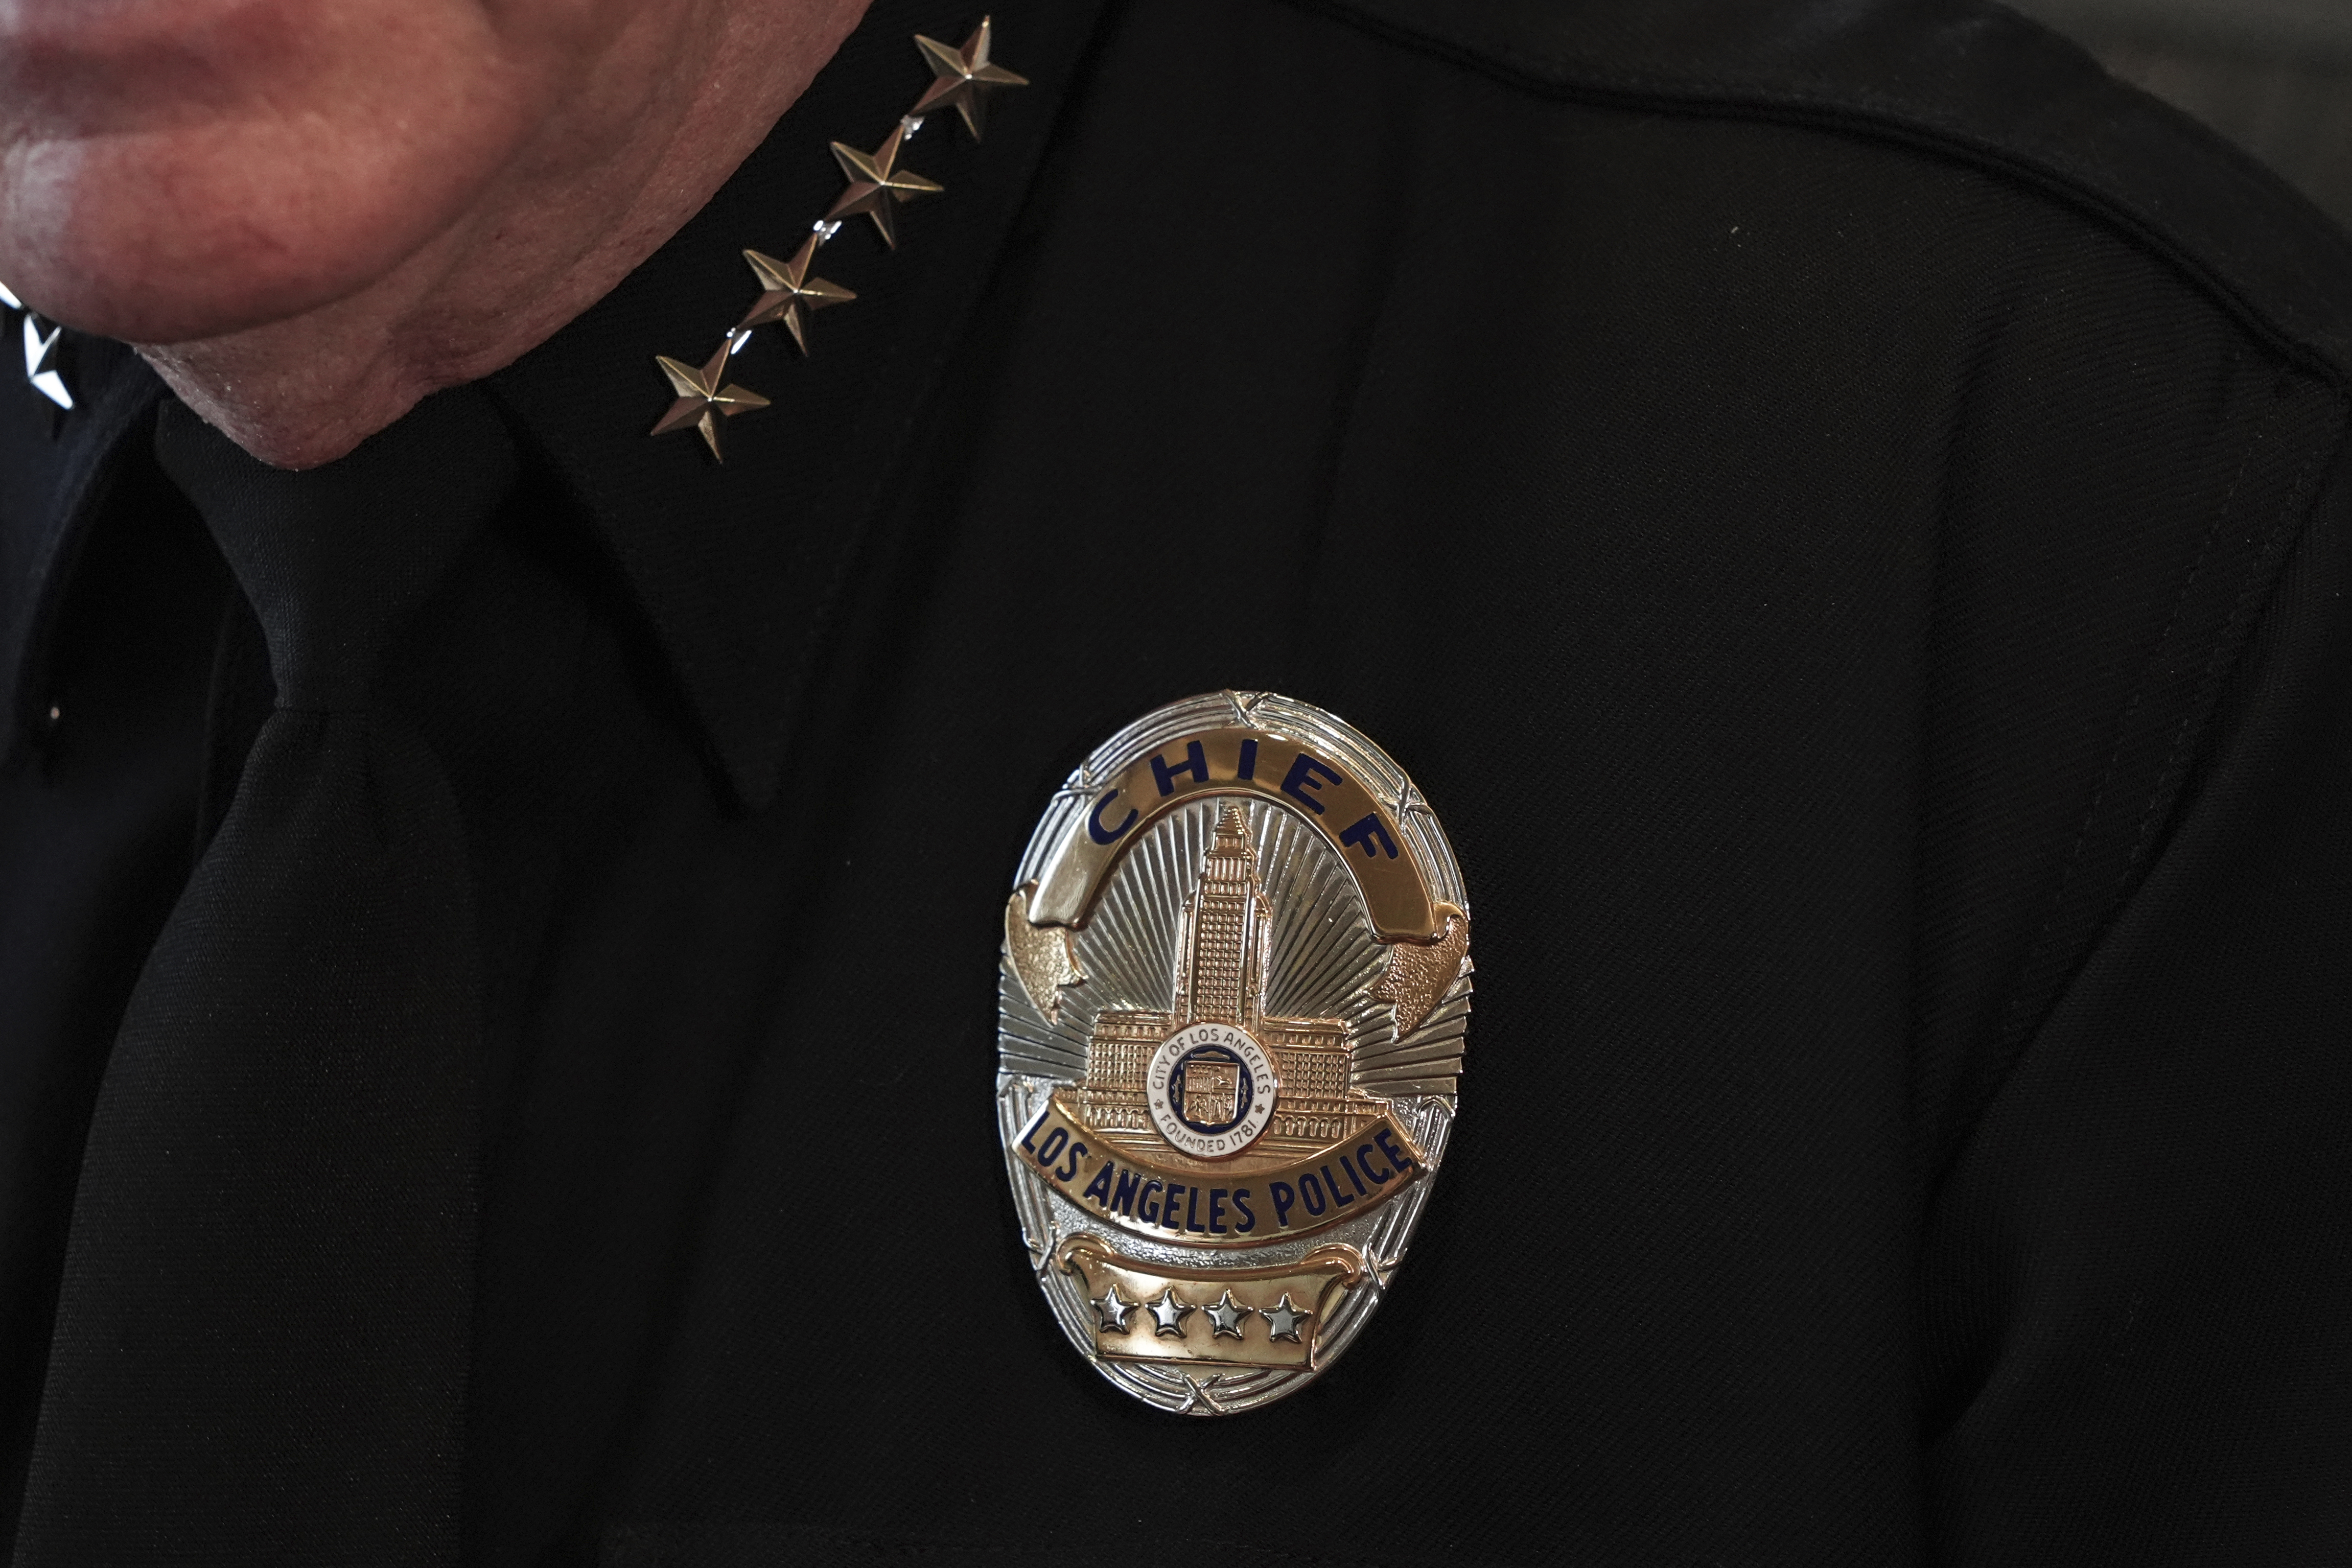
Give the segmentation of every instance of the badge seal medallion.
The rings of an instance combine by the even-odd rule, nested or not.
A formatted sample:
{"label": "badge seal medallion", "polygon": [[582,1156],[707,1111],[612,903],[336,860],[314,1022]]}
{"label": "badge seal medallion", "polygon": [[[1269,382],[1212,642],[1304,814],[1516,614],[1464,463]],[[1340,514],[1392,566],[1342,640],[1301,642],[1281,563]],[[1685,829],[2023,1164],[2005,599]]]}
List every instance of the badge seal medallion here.
{"label": "badge seal medallion", "polygon": [[1181,701],[1146,716],[1099,747],[1055,796],[1024,854],[1006,908],[999,986],[999,1124],[1025,1247],[1048,1303],[1070,1343],[1114,1385],[1157,1407],[1204,1416],[1237,1413],[1291,1394],[1328,1368],[1361,1331],[1391,1286],[1443,1163],[1454,1122],[1472,988],[1468,907],[1456,862],[1433,813],[1402,769],[1368,739],[1329,713],[1275,694],[1225,692]]}

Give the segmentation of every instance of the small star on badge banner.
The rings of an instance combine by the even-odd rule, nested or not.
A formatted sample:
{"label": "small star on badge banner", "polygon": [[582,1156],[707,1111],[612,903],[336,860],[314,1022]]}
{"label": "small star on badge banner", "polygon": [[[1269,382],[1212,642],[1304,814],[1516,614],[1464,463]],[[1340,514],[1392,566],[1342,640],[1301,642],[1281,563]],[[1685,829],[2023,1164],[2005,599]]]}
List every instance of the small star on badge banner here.
{"label": "small star on badge banner", "polygon": [[1108,1288],[1106,1295],[1092,1301],[1098,1317],[1099,1331],[1104,1333],[1123,1333],[1127,1330],[1127,1322],[1139,1303],[1123,1301],[1114,1284]]}
{"label": "small star on badge banner", "polygon": [[897,244],[896,217],[898,203],[919,196],[942,193],[944,187],[921,176],[896,168],[908,130],[903,120],[871,155],[837,141],[831,147],[848,183],[824,216],[829,222],[863,213],[871,218],[886,244],[894,249]]}
{"label": "small star on badge banner", "polygon": [[667,356],[656,356],[657,364],[671,383],[677,399],[650,433],[658,435],[692,426],[700,433],[714,458],[723,459],[718,434],[718,415],[735,416],[751,410],[768,406],[769,400],[741,386],[726,382],[727,364],[740,340],[731,331],[709,361],[698,369]]}
{"label": "small star on badge banner", "polygon": [[1206,1308],[1213,1329],[1213,1338],[1223,1337],[1244,1338],[1243,1328],[1246,1319],[1253,1314],[1254,1310],[1236,1301],[1228,1288],[1220,1300]]}
{"label": "small star on badge banner", "polygon": [[992,22],[985,16],[959,50],[919,34],[914,41],[936,78],[911,111],[916,118],[953,106],[976,141],[983,135],[984,97],[991,89],[1028,86],[1027,78],[990,62]]}
{"label": "small star on badge banner", "polygon": [[763,289],[738,327],[740,332],[771,323],[782,323],[804,355],[808,350],[803,321],[808,311],[856,299],[856,293],[823,278],[807,276],[822,237],[812,233],[790,261],[781,262],[754,249],[742,252]]}
{"label": "small star on badge banner", "polygon": [[1301,1339],[1300,1327],[1312,1314],[1310,1311],[1295,1305],[1286,1292],[1273,1308],[1262,1310],[1269,1323],[1271,1339],[1299,1343]]}
{"label": "small star on badge banner", "polygon": [[1183,1317],[1198,1309],[1192,1304],[1181,1302],[1176,1298],[1171,1286],[1165,1289],[1161,1297],[1150,1304],[1150,1311],[1155,1321],[1155,1335],[1161,1337],[1181,1337],[1184,1332]]}

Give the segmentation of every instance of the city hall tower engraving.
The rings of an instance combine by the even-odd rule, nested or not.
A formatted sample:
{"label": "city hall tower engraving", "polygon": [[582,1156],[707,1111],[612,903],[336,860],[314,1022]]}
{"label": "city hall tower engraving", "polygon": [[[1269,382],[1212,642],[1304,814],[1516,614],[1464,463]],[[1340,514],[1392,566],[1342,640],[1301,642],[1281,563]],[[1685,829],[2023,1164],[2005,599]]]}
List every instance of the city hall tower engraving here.
{"label": "city hall tower engraving", "polygon": [[[1087,1046],[1085,1074],[1076,1101],[1082,1115],[1113,1145],[1148,1155],[1163,1143],[1147,1107],[1146,1072],[1154,1053],[1170,1036],[1188,1024],[1234,1025],[1258,1043],[1272,1059],[1276,1083],[1270,1125],[1237,1159],[1267,1159],[1311,1152],[1368,1127],[1387,1107],[1349,1084],[1349,1028],[1346,1019],[1272,1018],[1264,1014],[1264,988],[1272,924],[1244,808],[1229,800],[1220,810],[1214,837],[1201,865],[1199,883],[1182,914],[1173,1010],[1109,1009],[1097,1014]],[[1189,1077],[1187,1108],[1230,1117],[1243,1071],[1229,1065]]]}

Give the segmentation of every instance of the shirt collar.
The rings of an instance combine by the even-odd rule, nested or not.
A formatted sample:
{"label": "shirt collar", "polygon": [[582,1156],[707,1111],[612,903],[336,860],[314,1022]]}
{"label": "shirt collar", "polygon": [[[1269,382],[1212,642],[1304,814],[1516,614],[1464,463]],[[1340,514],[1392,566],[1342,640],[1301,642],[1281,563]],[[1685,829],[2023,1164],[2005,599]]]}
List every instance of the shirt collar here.
{"label": "shirt collar", "polygon": [[[993,59],[1032,83],[992,96],[983,141],[974,142],[951,110],[926,117],[900,164],[947,187],[901,212],[898,249],[887,249],[866,217],[851,216],[810,269],[858,296],[808,320],[811,353],[803,359],[780,328],[761,328],[730,363],[730,378],[768,397],[771,406],[723,423],[721,465],[691,431],[647,436],[673,397],[654,356],[702,364],[761,290],[741,251],[789,258],[844,186],[831,141],[872,152],[934,78],[913,36],[961,45],[981,19],[924,0],[878,0],[834,58],[708,205],[601,302],[484,385],[572,496],[614,557],[734,795],[753,810],[773,798],[784,747],[812,676],[828,613],[874,519],[890,502],[923,406],[959,389],[941,385],[951,350],[973,319],[1083,57],[1102,0],[1001,0],[993,8]],[[0,545],[0,682],[21,736],[37,728],[43,643],[72,559],[125,440],[142,432],[162,389],[151,371],[118,345],[87,343],[78,368],[89,392],[30,466],[10,476],[0,499],[17,517]]]}
{"label": "shirt collar", "polygon": [[[0,376],[0,763],[15,762],[21,748],[43,731],[48,686],[47,652],[72,571],[95,517],[121,466],[118,460],[126,445],[142,434],[164,390],[155,375],[122,344],[68,335],[63,370],[78,401],[70,414],[63,414],[31,387],[9,387]],[[0,311],[0,331],[14,331],[16,313]]]}
{"label": "shirt collar", "polygon": [[1015,0],[994,8],[994,60],[1034,84],[995,93],[977,144],[950,112],[929,116],[900,163],[947,188],[900,213],[898,248],[887,249],[866,217],[851,216],[810,270],[857,294],[856,301],[811,315],[805,359],[779,328],[762,328],[730,364],[730,377],[771,400],[770,407],[722,422],[723,465],[690,430],[647,439],[672,396],[653,356],[701,365],[760,290],[741,250],[789,259],[844,185],[830,141],[872,152],[933,78],[912,38],[918,32],[960,46],[979,19],[923,0],[881,0],[740,172],[682,231],[596,307],[491,382],[492,389],[563,478],[612,550],[738,797],[755,808],[773,795],[783,747],[810,678],[827,614],[874,517],[888,504],[922,405],[959,390],[940,385],[950,350],[972,319],[1081,60],[1097,3]]}

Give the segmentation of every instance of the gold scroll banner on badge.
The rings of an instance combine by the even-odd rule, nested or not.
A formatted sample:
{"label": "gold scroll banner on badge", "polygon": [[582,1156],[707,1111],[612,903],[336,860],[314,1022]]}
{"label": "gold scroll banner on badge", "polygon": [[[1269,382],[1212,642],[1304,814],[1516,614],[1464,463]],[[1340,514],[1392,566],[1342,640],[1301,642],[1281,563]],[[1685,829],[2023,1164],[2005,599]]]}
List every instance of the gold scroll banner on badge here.
{"label": "gold scroll banner on badge", "polygon": [[1157,818],[1193,800],[1218,795],[1258,798],[1295,811],[1313,824],[1341,855],[1362,894],[1371,926],[1381,942],[1432,943],[1445,936],[1447,925],[1389,807],[1349,774],[1337,757],[1269,730],[1231,727],[1204,730],[1171,740],[1099,784],[1082,804],[1082,819],[1051,851],[1025,910],[1035,925],[1080,926],[1115,862]]}
{"label": "gold scroll banner on badge", "polygon": [[1244,1367],[1314,1367],[1322,1328],[1343,1297],[1365,1274],[1361,1254],[1342,1244],[1315,1248],[1295,1264],[1218,1270],[1156,1264],[1125,1256],[1097,1237],[1081,1234],[1063,1242],[1055,1261],[1084,1282],[1098,1354],[1116,1359],[1177,1362]]}
{"label": "gold scroll banner on badge", "polygon": [[1138,1157],[1084,1123],[1056,1093],[1016,1140],[1012,1154],[1087,1214],[1131,1234],[1197,1247],[1247,1248],[1308,1236],[1358,1217],[1398,1193],[1425,1169],[1420,1150],[1402,1125],[1385,1110],[1352,1136],[1277,1167],[1227,1173],[1201,1165],[1178,1167]]}

